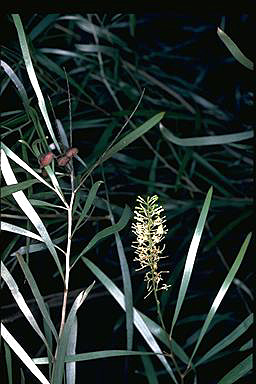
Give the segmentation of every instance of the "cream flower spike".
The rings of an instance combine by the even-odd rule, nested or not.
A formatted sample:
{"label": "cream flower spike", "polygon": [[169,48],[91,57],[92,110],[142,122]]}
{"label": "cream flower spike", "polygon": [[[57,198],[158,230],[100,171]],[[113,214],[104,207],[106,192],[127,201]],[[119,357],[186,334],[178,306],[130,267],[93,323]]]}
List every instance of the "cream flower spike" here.
{"label": "cream flower spike", "polygon": [[132,247],[135,248],[135,254],[137,255],[134,260],[140,262],[140,267],[137,271],[146,268],[150,269],[145,274],[145,280],[147,284],[147,290],[148,292],[145,298],[149,296],[153,291],[156,298],[156,292],[160,290],[166,290],[171,286],[163,283],[162,273],[167,273],[170,271],[158,271],[158,263],[160,259],[167,256],[161,256],[165,248],[164,245],[160,247],[159,243],[163,240],[167,231],[166,225],[164,224],[166,221],[165,216],[160,216],[164,209],[156,203],[158,196],[149,197],[145,200],[139,195],[136,201],[140,204],[134,209],[134,217],[135,223],[132,224],[132,231],[138,239],[134,241]]}

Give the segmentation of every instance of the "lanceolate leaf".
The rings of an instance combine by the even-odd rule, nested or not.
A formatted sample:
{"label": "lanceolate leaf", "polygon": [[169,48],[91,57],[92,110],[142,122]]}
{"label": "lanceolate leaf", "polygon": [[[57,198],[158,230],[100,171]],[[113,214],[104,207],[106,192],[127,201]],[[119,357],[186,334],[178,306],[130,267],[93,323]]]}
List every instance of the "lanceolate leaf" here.
{"label": "lanceolate leaf", "polygon": [[[169,374],[172,378],[174,383],[177,384],[177,381],[170,366],[169,365],[166,359],[162,354],[162,352],[160,348],[156,342],[152,334],[146,324],[143,320],[138,311],[134,307],[133,313],[134,323],[136,327],[149,345],[153,352],[155,352]],[[125,304],[124,295],[119,289],[100,269],[93,263],[87,258],[83,257],[82,259],[85,264],[97,277],[124,310],[125,310]]]}
{"label": "lanceolate leaf", "polygon": [[42,183],[52,190],[54,190],[54,188],[48,183],[39,175],[25,162],[21,159],[12,151],[2,142],[0,144],[1,145],[1,149],[5,151],[6,155],[19,165],[21,167],[31,174],[33,176]]}
{"label": "lanceolate leaf", "polygon": [[3,222],[1,222],[1,230],[7,231],[10,232],[15,233],[29,237],[43,242],[43,239],[38,235],[21,227],[19,227],[15,225],[9,223]]}
{"label": "lanceolate leaf", "polygon": [[251,354],[238,364],[221,379],[218,383],[219,384],[231,384],[237,382],[237,380],[244,376],[246,373],[250,372],[253,368],[253,355]]}
{"label": "lanceolate leaf", "polygon": [[[14,193],[13,192],[13,196],[19,206],[29,219],[36,228],[41,236],[47,247],[51,253],[56,263],[63,280],[64,278],[61,266],[56,250],[52,241],[41,219],[28,200],[23,191],[19,191]],[[5,181],[8,185],[17,183],[16,178],[9,163],[8,159],[4,151],[1,150],[2,155],[1,158],[1,167],[3,176]]]}
{"label": "lanceolate leaf", "polygon": [[26,39],[25,33],[23,27],[20,17],[17,13],[12,15],[18,34],[18,36],[23,56],[26,68],[32,85],[34,89],[38,99],[38,104],[39,106],[50,134],[58,151],[61,152],[58,142],[53,131],[51,123],[48,114],[44,98],[38,82],[36,74],[33,65],[30,54]]}
{"label": "lanceolate leaf", "polygon": [[253,323],[253,314],[250,314],[245,320],[230,333],[223,339],[221,340],[203,356],[195,363],[195,367],[205,362],[220,351],[228,346],[232,343],[247,331],[247,330]]}
{"label": "lanceolate leaf", "polygon": [[253,137],[253,130],[249,130],[244,132],[222,135],[216,135],[199,137],[187,138],[180,138],[174,135],[171,131],[166,128],[160,122],[160,130],[164,137],[169,141],[177,145],[182,146],[203,146],[220,145],[233,143],[250,139]]}
{"label": "lanceolate leaf", "polygon": [[27,367],[31,373],[35,375],[38,380],[43,384],[50,384],[50,383],[45,377],[29,356],[21,346],[10,333],[7,329],[4,324],[1,324],[1,335],[3,338],[11,348],[23,362]]}
{"label": "lanceolate leaf", "polygon": [[165,113],[163,112],[157,114],[133,131],[128,134],[122,139],[107,151],[102,157],[102,161],[104,161],[110,158],[116,153],[121,150],[134,141],[144,134],[150,129],[160,122],[162,118],[163,118]]}
{"label": "lanceolate leaf", "polygon": [[[132,356],[150,355],[152,356],[156,354],[152,352],[126,351],[128,350],[104,350],[102,351],[96,351],[83,353],[79,353],[74,355],[66,355],[65,360],[66,363],[75,362],[79,362],[92,360],[111,357]],[[38,358],[34,358],[33,361],[36,364],[40,365],[44,365],[48,364],[48,358],[46,357],[40,357]]]}
{"label": "lanceolate leaf", "polygon": [[2,60],[0,62],[0,66],[1,66],[12,81],[15,85],[18,90],[19,93],[23,102],[23,103],[28,115],[29,115],[29,102],[27,94],[25,88],[20,80],[11,67],[6,63]]}
{"label": "lanceolate leaf", "polygon": [[217,295],[214,300],[206,319],[204,323],[200,334],[198,338],[197,343],[192,354],[190,358],[191,362],[193,358],[202,340],[202,339],[206,332],[219,306],[229,287],[232,282],[239,267],[243,259],[251,238],[252,234],[253,233],[249,233],[241,247],[241,248],[235,261],[227,275]]}
{"label": "lanceolate leaf", "polygon": [[29,268],[29,267],[21,255],[17,255],[17,258],[19,262],[24,274],[34,296],[40,310],[44,318],[52,332],[54,336],[56,341],[58,340],[58,335],[54,325],[52,322],[43,298],[40,292],[36,282]]}
{"label": "lanceolate leaf", "polygon": [[183,303],[188,286],[191,276],[197,252],[204,227],[206,219],[210,205],[213,190],[211,186],[208,192],[197,224],[190,246],[187,257],[183,275],[179,292],[178,298],[172,323],[170,335],[170,340],[171,338],[173,329],[178,317],[181,307]]}
{"label": "lanceolate leaf", "polygon": [[[133,299],[131,279],[128,264],[126,258],[122,241],[119,233],[115,233],[115,237],[116,243],[120,264],[122,275],[123,284],[125,301],[126,323],[127,337],[127,349],[132,351],[133,339],[133,334],[134,330],[133,323]],[[114,226],[115,222],[114,217],[109,203],[108,201],[107,205],[109,212],[111,222]]]}
{"label": "lanceolate leaf", "polygon": [[109,236],[117,232],[122,230],[126,225],[131,217],[131,213],[130,208],[126,205],[124,209],[121,217],[119,221],[115,224],[98,232],[79,255],[76,259],[72,266],[73,267],[78,260],[96,244],[96,243],[104,238]]}
{"label": "lanceolate leaf", "polygon": [[218,35],[222,41],[226,46],[236,60],[238,61],[247,68],[251,70],[255,69],[254,68],[254,63],[243,54],[239,48],[233,41],[222,29],[218,27],[217,32]]}
{"label": "lanceolate leaf", "polygon": [[[77,335],[78,327],[77,320],[77,316],[76,316],[72,327],[71,327],[67,348],[67,355],[71,355],[75,356],[76,352],[76,347],[77,339],[78,333]],[[67,384],[75,384],[76,378],[76,364],[75,362],[71,362],[67,364],[66,365],[66,376]]]}
{"label": "lanceolate leaf", "polygon": [[62,380],[64,372],[64,364],[65,358],[67,351],[67,347],[71,330],[74,324],[75,319],[77,311],[84,301],[92,288],[94,284],[94,281],[88,288],[80,293],[77,297],[72,306],[70,311],[62,333],[60,339],[57,349],[56,361],[53,372],[52,383],[58,384],[62,384]]}
{"label": "lanceolate leaf", "polygon": [[25,301],[19,290],[18,286],[15,281],[11,274],[6,267],[2,261],[1,262],[1,276],[7,285],[10,290],[11,293],[20,309],[32,327],[43,341],[45,344],[50,354],[51,354],[51,351],[46,340],[35,319],[33,315]]}
{"label": "lanceolate leaf", "polygon": [[30,179],[32,180],[26,180],[26,181],[10,185],[1,187],[0,192],[2,198],[10,195],[15,192],[26,189],[32,185],[38,182],[38,180],[34,179]]}
{"label": "lanceolate leaf", "polygon": [[104,181],[97,181],[91,188],[90,190],[87,198],[83,209],[80,215],[73,232],[75,232],[80,223],[82,222],[92,205],[96,195],[99,187],[103,182]]}

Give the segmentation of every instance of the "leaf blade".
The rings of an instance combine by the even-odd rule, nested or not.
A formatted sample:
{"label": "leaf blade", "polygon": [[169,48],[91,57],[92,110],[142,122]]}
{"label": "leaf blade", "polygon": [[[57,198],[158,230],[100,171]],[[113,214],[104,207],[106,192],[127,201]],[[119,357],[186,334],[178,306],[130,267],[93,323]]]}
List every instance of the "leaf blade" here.
{"label": "leaf blade", "polygon": [[170,339],[180,311],[181,307],[183,303],[188,286],[191,276],[195,260],[196,255],[206,219],[210,205],[213,190],[211,186],[208,192],[203,205],[194,233],[189,249],[184,269],[184,271],[181,283],[174,315],[173,317],[171,329],[170,334]]}
{"label": "leaf blade", "polygon": [[243,54],[239,48],[234,42],[222,29],[218,27],[217,29],[217,33],[219,37],[231,53],[234,58],[244,66],[249,69],[252,70],[254,69],[254,63]]}
{"label": "leaf blade", "polygon": [[36,376],[39,381],[43,384],[50,384],[50,383],[35,364],[30,357],[21,346],[10,333],[7,329],[3,323],[1,325],[1,334],[3,338],[6,342],[11,348],[27,367],[32,374]]}
{"label": "leaf blade", "polygon": [[[12,194],[15,200],[19,206],[38,231],[54,259],[60,273],[64,281],[64,277],[62,269],[57,253],[53,243],[41,219],[23,192],[24,191],[19,191]],[[13,184],[17,183],[17,181],[4,150],[1,149],[2,154],[1,159],[1,167],[3,176],[7,185]]]}
{"label": "leaf blade", "polygon": [[190,362],[191,362],[202,340],[202,339],[206,332],[219,306],[229,287],[232,282],[239,267],[243,259],[251,238],[252,234],[253,233],[249,233],[246,237],[235,260],[224,281],[220,288],[218,293],[215,298],[207,316],[204,323],[197,341],[197,343],[190,358]]}
{"label": "leaf blade", "polygon": [[103,154],[102,158],[102,162],[105,161],[121,150],[134,141],[144,134],[153,127],[160,122],[160,121],[164,116],[165,112],[160,112],[144,123],[133,131],[128,134],[122,139],[117,143],[110,148],[107,152]]}
{"label": "leaf blade", "polygon": [[[134,307],[133,312],[134,320],[134,324],[150,347],[157,355],[160,360],[173,380],[175,384],[177,384],[177,381],[174,375],[172,370],[164,356],[162,356],[162,352],[160,348],[156,342],[152,334],[143,320],[138,311]],[[119,289],[100,269],[93,263],[87,258],[83,257],[82,259],[85,264],[97,277],[119,304],[125,311],[125,306],[124,295]]]}

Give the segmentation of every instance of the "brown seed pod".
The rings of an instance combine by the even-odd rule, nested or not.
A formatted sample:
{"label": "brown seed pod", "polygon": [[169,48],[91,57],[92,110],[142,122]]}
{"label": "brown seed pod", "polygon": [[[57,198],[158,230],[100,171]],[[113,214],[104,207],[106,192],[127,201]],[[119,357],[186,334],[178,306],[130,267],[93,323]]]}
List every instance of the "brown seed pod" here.
{"label": "brown seed pod", "polygon": [[58,159],[57,161],[59,166],[66,166],[70,160],[70,157],[64,156],[63,156],[59,158]]}
{"label": "brown seed pod", "polygon": [[50,164],[52,161],[54,157],[54,154],[52,152],[48,152],[48,153],[41,155],[38,160],[40,165],[40,169]]}
{"label": "brown seed pod", "polygon": [[69,157],[70,158],[71,158],[77,154],[78,153],[78,149],[74,147],[73,147],[71,148],[70,148],[66,151],[65,156]]}

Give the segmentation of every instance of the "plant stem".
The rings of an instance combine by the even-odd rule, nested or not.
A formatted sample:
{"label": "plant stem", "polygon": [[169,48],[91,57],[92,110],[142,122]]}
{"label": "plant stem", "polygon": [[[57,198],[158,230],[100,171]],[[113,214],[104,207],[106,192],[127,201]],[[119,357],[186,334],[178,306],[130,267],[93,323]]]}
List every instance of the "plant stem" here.
{"label": "plant stem", "polygon": [[[160,302],[157,295],[157,291],[156,289],[155,282],[153,282],[153,285],[154,295],[157,307],[157,311],[160,322],[163,329],[166,330],[163,320],[160,307]],[[153,274],[153,269],[152,272]]]}
{"label": "plant stem", "polygon": [[65,273],[65,281],[63,297],[62,312],[61,323],[60,327],[59,336],[61,336],[64,327],[65,321],[67,303],[68,289],[69,284],[70,266],[70,259],[71,241],[72,235],[71,237],[72,231],[72,212],[75,194],[76,193],[72,192],[71,197],[70,204],[68,210],[68,233],[67,242],[66,259],[65,268],[66,266]]}

